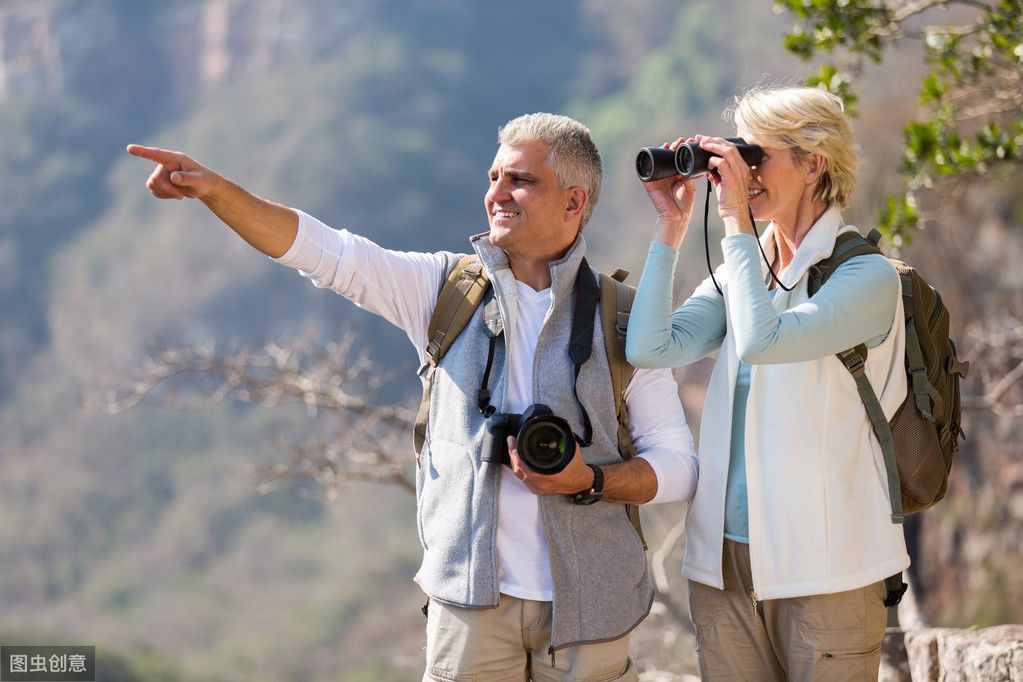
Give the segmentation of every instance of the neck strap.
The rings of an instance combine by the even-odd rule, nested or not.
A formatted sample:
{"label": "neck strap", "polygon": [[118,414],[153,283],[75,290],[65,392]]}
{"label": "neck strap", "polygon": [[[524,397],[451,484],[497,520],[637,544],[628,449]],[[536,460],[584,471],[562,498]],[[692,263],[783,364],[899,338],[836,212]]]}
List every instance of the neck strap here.
{"label": "neck strap", "polygon": [[[591,357],[592,349],[596,310],[599,298],[599,286],[596,278],[584,257],[580,263],[573,289],[573,318],[568,351],[574,367],[573,393],[581,412],[584,431],[583,437],[575,437],[584,448],[592,444],[593,430],[588,413],[578,396],[577,384],[582,365]],[[497,339],[503,331],[498,329],[497,333],[489,333],[490,337],[487,361],[478,395],[478,407],[482,415],[489,418],[497,410],[490,402],[489,382],[494,360]]]}

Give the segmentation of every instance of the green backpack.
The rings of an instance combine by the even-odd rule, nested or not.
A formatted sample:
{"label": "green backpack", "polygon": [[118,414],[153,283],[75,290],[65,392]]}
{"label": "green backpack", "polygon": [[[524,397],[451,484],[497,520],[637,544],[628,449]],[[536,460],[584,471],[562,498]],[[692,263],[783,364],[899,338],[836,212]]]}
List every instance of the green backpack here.
{"label": "green backpack", "polygon": [[[936,290],[913,268],[900,260],[888,258],[900,275],[906,328],[905,355],[908,389],[906,400],[889,423],[865,374],[868,350],[864,344],[837,354],[838,358],[853,376],[873,430],[882,448],[888,479],[893,523],[902,523],[905,515],[930,508],[945,496],[952,462],[962,437],[959,382],[968,373],[968,364],[958,360],[955,344],[949,336],[949,313]],[[880,233],[874,230],[865,238],[853,230],[839,235],[832,256],[811,267],[807,294],[812,296],[841,264],[853,257],[868,254],[883,254],[878,247]]]}
{"label": "green backpack", "polygon": [[[431,389],[437,366],[482,302],[490,284],[478,256],[466,255],[461,258],[449,274],[442,288],[428,327],[427,362],[423,394],[417,414],[414,430],[414,445],[417,459],[425,442],[429,414]],[[602,331],[610,372],[618,425],[618,443],[620,456],[627,461],[637,453],[631,434],[627,405],[624,399],[625,391],[636,370],[626,361],[625,346],[628,319],[635,293],[634,288],[623,283],[629,273],[619,269],[611,275],[599,273],[600,295],[599,301]],[[642,531],[638,506],[626,505],[630,520],[639,535],[645,551],[647,547]]]}

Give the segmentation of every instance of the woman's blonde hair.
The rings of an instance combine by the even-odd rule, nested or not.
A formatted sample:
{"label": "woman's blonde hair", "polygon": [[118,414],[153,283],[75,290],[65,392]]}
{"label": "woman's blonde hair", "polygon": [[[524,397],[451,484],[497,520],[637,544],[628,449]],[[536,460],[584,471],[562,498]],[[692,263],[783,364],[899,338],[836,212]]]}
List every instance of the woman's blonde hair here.
{"label": "woman's blonde hair", "polygon": [[855,188],[858,150],[840,98],[821,89],[808,87],[783,87],[779,88],[756,88],[737,98],[733,107],[725,112],[725,116],[733,118],[737,126],[747,128],[764,146],[790,149],[798,162],[813,153],[820,154],[825,161],[825,167],[814,190],[814,198],[829,204],[834,203],[842,207],[846,206]]}

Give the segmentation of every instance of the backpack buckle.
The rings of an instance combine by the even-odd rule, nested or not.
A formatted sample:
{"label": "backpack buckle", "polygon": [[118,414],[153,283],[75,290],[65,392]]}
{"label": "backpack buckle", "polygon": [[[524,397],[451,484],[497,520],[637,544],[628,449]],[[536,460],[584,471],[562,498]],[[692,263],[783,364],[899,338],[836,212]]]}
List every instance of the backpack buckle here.
{"label": "backpack buckle", "polygon": [[839,358],[847,368],[850,373],[857,375],[864,372],[865,364],[865,358],[855,349],[851,349],[838,354]]}
{"label": "backpack buckle", "polygon": [[886,596],[884,604],[887,608],[892,608],[897,606],[901,601],[908,588],[908,584],[902,581],[901,573],[897,575],[885,580],[886,590]]}

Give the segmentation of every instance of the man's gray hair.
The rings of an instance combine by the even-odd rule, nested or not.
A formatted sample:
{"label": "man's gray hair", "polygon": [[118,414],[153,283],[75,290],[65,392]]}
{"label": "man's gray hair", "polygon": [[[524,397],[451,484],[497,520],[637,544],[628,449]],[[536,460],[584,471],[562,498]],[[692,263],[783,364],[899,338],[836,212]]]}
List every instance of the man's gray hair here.
{"label": "man's gray hair", "polygon": [[548,159],[562,188],[580,186],[587,191],[587,201],[581,220],[580,229],[587,223],[598,201],[602,177],[602,169],[600,155],[587,127],[570,117],[547,113],[534,113],[516,117],[500,128],[498,134],[498,143],[510,145],[536,140],[545,142],[550,148]]}

